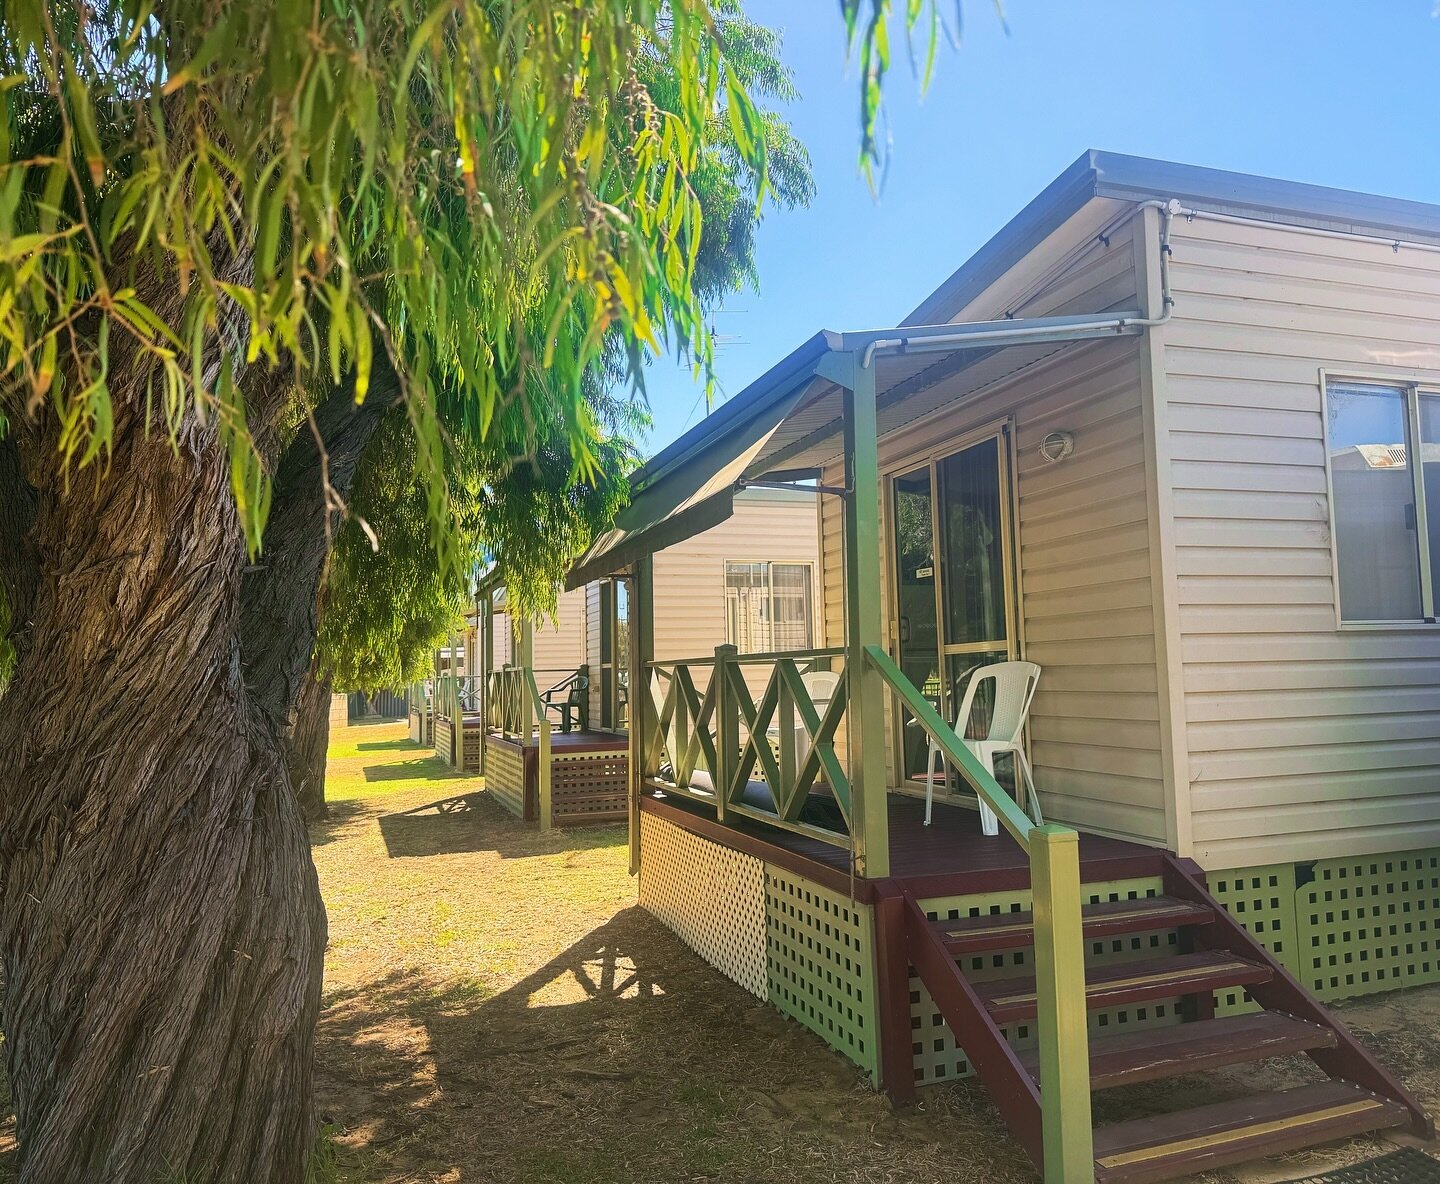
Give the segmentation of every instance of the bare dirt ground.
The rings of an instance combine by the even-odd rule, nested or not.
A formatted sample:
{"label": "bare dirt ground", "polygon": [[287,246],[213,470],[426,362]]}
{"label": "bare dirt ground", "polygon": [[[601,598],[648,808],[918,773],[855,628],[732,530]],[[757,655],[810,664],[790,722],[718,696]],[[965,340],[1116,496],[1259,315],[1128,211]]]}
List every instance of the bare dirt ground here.
{"label": "bare dirt ground", "polygon": [[[963,1082],[923,1093],[921,1105],[897,1111],[854,1069],[813,1036],[716,973],[634,903],[623,829],[540,833],[517,822],[486,797],[481,780],[448,772],[405,739],[402,724],[351,727],[333,738],[329,787],[333,817],[314,829],[315,856],[330,914],[330,945],[318,1053],[318,1094],[336,1149],[335,1179],[343,1184],[677,1184],[692,1181],[915,1184],[1000,1184],[1036,1180],[978,1086]],[[1344,1016],[1434,1109],[1440,1106],[1440,986],[1374,998],[1344,1007]],[[1104,1095],[1096,1117],[1111,1120],[1259,1086],[1275,1087],[1301,1079],[1292,1067],[1266,1066]],[[1377,1152],[1383,1145],[1365,1140],[1205,1178],[1254,1184],[1294,1179]],[[0,1183],[14,1178],[10,1127],[0,1118]],[[9,1108],[0,1075],[0,1116]]]}

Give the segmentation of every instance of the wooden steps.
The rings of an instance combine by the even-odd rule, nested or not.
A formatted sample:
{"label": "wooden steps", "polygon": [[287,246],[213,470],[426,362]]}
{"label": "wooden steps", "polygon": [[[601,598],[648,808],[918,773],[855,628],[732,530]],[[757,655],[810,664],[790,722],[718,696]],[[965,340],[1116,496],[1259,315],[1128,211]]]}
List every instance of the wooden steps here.
{"label": "wooden steps", "polygon": [[[1164,1027],[1138,1028],[1091,1041],[1090,1068],[1092,1089],[1111,1088],[1287,1055],[1336,1046],[1335,1034],[1328,1028],[1281,1013],[1260,1012]],[[1039,1050],[1032,1049],[1020,1055],[1022,1063],[1038,1082]]]}
{"label": "wooden steps", "polygon": [[1096,1181],[1102,1183],[1144,1184],[1260,1157],[1290,1152],[1321,1143],[1407,1124],[1410,1115],[1403,1105],[1344,1081],[1330,1081],[1295,1089],[1240,1098],[1165,1115],[1136,1119],[1096,1129],[1095,1136]]}
{"label": "wooden steps", "polygon": [[[1111,964],[1090,968],[1086,983],[1087,1006],[1092,1010],[1151,1000],[1166,999],[1266,981],[1271,977],[1270,968],[1228,952],[1208,950],[1190,954]],[[972,985],[997,1025],[1034,1018],[1036,1014],[1035,979],[1027,977],[985,981]]]}
{"label": "wooden steps", "polygon": [[[1214,918],[1214,912],[1206,906],[1167,896],[1150,896],[1139,900],[1107,900],[1099,905],[1086,905],[1082,913],[1086,938],[1115,938],[1123,933],[1147,933],[1157,929],[1179,929],[1194,925],[1204,925]],[[949,952],[957,957],[999,949],[1019,949],[1035,941],[1034,922],[1029,913],[988,913],[988,915],[931,922]]]}
{"label": "wooden steps", "polygon": [[[1082,914],[1085,938],[1092,939],[1205,924],[1213,920],[1213,911],[1208,906],[1161,896],[1114,902],[1105,902],[1085,907]],[[1030,912],[1012,912],[931,922],[948,950],[956,956],[995,950],[1027,947],[1033,942],[1033,920]]]}
{"label": "wooden steps", "polygon": [[[1161,853],[1163,895],[1091,905],[1081,911],[1085,939],[1174,930],[1177,936],[1165,956],[1087,963],[1084,996],[1091,1011],[1173,999],[1180,1022],[1167,1026],[1116,1023],[1091,1032],[1089,1066],[1091,1091],[1225,1068],[1275,1057],[1306,1056],[1330,1079],[1317,1085],[1250,1096],[1100,1127],[1093,1134],[1096,1180],[1102,1184],[1146,1184],[1400,1125],[1425,1138],[1435,1130],[1423,1107],[1208,891],[1197,866]],[[1040,1088],[1040,1048],[1014,1051],[1001,1027],[1036,1022],[1038,1006],[1034,977],[973,980],[963,968],[973,956],[996,951],[1026,951],[1034,942],[1033,917],[1023,911],[938,920],[928,919],[911,892],[898,892],[903,936],[895,963],[918,976],[1018,1141],[1038,1165],[1044,1159],[1045,1109]],[[1215,1018],[1215,992],[1241,987],[1260,1011]],[[1020,1035],[1046,1038],[1032,1026]],[[894,1074],[909,1071],[908,1059]],[[1034,964],[1022,952],[1019,964]]]}

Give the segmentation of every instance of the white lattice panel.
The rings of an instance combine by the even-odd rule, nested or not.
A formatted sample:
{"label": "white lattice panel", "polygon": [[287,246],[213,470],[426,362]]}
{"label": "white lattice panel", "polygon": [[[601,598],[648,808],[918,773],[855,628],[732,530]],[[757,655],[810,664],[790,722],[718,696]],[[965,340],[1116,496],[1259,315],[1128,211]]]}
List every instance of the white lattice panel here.
{"label": "white lattice panel", "polygon": [[639,903],[670,928],[701,957],[757,997],[767,999],[765,868],[760,860],[709,841],[670,823],[642,813]]}

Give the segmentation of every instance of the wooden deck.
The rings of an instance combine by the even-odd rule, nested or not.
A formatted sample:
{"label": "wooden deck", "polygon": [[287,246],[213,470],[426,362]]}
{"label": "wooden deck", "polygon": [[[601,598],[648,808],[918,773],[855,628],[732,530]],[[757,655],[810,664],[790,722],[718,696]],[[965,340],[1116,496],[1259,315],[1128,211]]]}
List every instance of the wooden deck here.
{"label": "wooden deck", "polygon": [[[628,737],[622,734],[606,732],[573,730],[567,733],[555,728],[551,734],[551,753],[612,752],[628,751]],[[504,737],[492,732],[488,738],[488,744],[503,744],[528,753],[534,752],[537,746],[534,736],[527,742],[515,737]],[[479,715],[466,715],[466,727],[479,726]]]}
{"label": "wooden deck", "polygon": [[[890,877],[918,899],[1025,888],[1029,885],[1029,857],[1004,830],[996,837],[982,835],[978,811],[936,802],[931,827],[923,826],[924,801],[892,792],[889,798]],[[799,834],[740,818],[721,826],[705,807],[677,795],[658,798],[647,791],[641,808],[732,848],[750,853],[866,902],[874,899],[878,882],[850,876],[849,850]],[[1163,850],[1104,836],[1083,833],[1080,838],[1081,875],[1084,882],[1096,882],[1160,874]]]}
{"label": "wooden deck", "polygon": [[[556,826],[621,822],[628,814],[628,738],[620,734],[589,731],[555,732],[550,737],[549,779],[553,821]],[[539,751],[534,736],[527,741],[492,733],[487,737],[486,782],[494,797],[520,818],[531,822],[540,819]]]}

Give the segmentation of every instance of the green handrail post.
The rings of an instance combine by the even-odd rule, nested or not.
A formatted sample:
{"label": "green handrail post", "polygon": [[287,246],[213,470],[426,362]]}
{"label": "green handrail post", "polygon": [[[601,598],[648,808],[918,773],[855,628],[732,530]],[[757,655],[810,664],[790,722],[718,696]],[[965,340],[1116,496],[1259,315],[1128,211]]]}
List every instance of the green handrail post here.
{"label": "green handrail post", "polygon": [[716,750],[716,767],[712,772],[715,794],[715,806],[717,821],[725,822],[726,806],[736,777],[739,755],[739,708],[729,684],[733,661],[739,651],[734,645],[723,645],[715,647],[712,679],[715,690]]}
{"label": "green handrail post", "polygon": [[551,723],[545,711],[532,670],[527,668],[524,672],[526,699],[538,716],[537,733],[537,788],[539,823],[541,831],[549,831],[553,825],[552,779],[551,758]]}
{"label": "green handrail post", "polygon": [[841,386],[844,433],[845,493],[844,501],[845,637],[850,700],[847,734],[850,760],[847,772],[852,794],[851,834],[855,871],[871,879],[889,876],[888,791],[885,746],[886,728],[883,678],[865,659],[866,647],[884,645],[884,620],[880,602],[882,541],[880,535],[876,371],[858,352],[841,355],[830,355],[831,366],[821,367],[825,375]]}
{"label": "green handrail post", "polygon": [[1070,828],[1050,824],[1033,827],[1029,832],[1033,897],[1034,942],[1045,1184],[1094,1184],[1094,1163],[1078,833]]}

